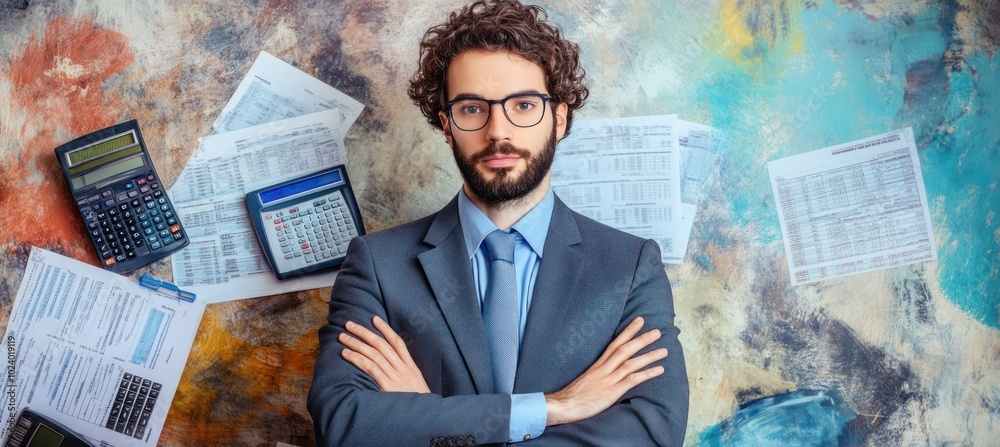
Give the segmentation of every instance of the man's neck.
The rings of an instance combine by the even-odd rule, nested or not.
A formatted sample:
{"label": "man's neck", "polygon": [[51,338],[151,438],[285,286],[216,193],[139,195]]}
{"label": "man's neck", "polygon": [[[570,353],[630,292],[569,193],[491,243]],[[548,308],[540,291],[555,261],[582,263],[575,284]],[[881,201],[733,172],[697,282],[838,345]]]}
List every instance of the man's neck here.
{"label": "man's neck", "polygon": [[545,196],[549,188],[549,178],[547,175],[540,184],[533,190],[523,197],[496,206],[492,206],[485,203],[471,191],[468,185],[463,184],[463,188],[472,203],[478,208],[500,229],[505,231],[510,228],[535,207]]}

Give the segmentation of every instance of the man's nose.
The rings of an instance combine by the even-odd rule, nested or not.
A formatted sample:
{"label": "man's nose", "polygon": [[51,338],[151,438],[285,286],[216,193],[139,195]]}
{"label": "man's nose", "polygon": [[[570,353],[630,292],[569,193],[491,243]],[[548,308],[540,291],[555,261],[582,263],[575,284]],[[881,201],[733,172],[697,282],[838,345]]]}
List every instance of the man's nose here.
{"label": "man's nose", "polygon": [[504,109],[504,105],[500,103],[490,104],[491,109],[490,114],[489,121],[486,126],[487,134],[487,138],[491,141],[500,141],[511,140],[513,124],[507,118]]}

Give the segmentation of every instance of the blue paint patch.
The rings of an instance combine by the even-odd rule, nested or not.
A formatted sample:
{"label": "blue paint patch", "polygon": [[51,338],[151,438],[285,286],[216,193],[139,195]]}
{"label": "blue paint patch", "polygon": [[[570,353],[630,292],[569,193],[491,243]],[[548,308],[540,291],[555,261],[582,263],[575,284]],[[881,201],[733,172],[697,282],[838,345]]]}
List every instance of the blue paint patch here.
{"label": "blue paint patch", "polygon": [[803,390],[755,400],[741,406],[732,417],[700,434],[699,445],[704,447],[725,446],[757,447],[784,446],[845,446],[853,444],[846,425],[857,416],[847,407],[836,392]]}
{"label": "blue paint patch", "polygon": [[1000,224],[1000,170],[997,166],[1000,152],[1000,93],[1000,52],[991,57],[985,54],[967,55],[962,70],[950,72],[951,91],[942,131],[921,152],[920,162],[928,200],[941,206],[935,209],[940,215],[932,214],[932,225],[947,238],[937,241],[939,260],[937,264],[940,286],[947,298],[973,318],[991,327],[1000,329],[1000,279],[997,267],[1000,263],[1000,243],[997,239],[997,228]]}

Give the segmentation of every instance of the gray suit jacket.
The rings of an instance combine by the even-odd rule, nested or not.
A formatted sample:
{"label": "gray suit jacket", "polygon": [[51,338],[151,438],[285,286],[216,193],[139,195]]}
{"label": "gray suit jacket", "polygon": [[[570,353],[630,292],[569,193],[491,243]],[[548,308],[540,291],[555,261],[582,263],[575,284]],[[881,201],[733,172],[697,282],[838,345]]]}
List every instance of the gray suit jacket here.
{"label": "gray suit jacket", "polygon": [[[509,435],[510,395],[493,394],[491,366],[484,326],[458,214],[457,200],[453,200],[438,213],[410,223],[353,240],[332,292],[328,322],[319,331],[320,349],[308,402],[320,445],[421,446],[502,443]],[[681,446],[684,438],[688,409],[688,386],[682,350],[677,335],[671,291],[656,244],[607,227],[570,210],[557,197],[522,342],[514,393],[559,391],[586,370],[632,319],[641,315],[646,322],[643,331],[659,327],[663,336],[644,352],[665,346],[669,351],[664,374],[635,387],[610,408],[588,420],[546,428],[543,434],[523,446]],[[431,390],[431,394],[380,392],[374,380],[341,358],[338,338],[348,320],[370,327],[372,316],[379,315],[402,337]]]}

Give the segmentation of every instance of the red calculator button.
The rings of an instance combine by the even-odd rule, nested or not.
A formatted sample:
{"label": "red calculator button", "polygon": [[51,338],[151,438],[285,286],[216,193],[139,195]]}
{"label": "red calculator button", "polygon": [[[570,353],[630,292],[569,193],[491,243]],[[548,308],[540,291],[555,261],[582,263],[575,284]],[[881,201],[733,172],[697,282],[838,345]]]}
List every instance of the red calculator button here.
{"label": "red calculator button", "polygon": [[105,259],[105,262],[106,266],[111,266],[115,264],[115,259],[112,257],[108,257],[110,258]]}
{"label": "red calculator button", "polygon": [[181,228],[179,224],[175,224],[171,226],[170,227],[170,231],[173,233],[179,232]]}

